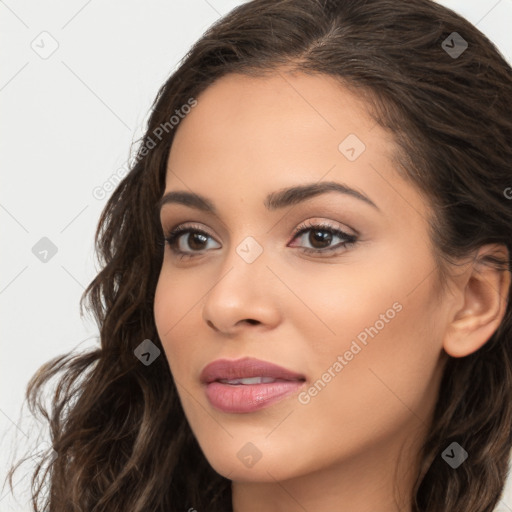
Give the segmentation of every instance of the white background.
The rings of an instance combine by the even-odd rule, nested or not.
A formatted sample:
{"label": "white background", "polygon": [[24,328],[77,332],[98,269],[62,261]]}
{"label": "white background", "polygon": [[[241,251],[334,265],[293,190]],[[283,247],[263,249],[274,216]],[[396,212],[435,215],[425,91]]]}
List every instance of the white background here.
{"label": "white background", "polygon": [[[74,349],[85,349],[96,344],[98,331],[91,319],[80,319],[78,304],[81,294],[96,273],[93,243],[95,229],[106,200],[93,197],[93,189],[102,185],[128,161],[132,144],[141,137],[151,104],[157,91],[190,47],[215,20],[242,2],[222,0],[139,1],[127,0],[121,2],[85,0],[35,2],[0,0],[0,47],[4,49],[0,59],[0,96],[2,117],[0,143],[2,180],[0,190],[0,222],[3,243],[0,280],[1,347],[0,370],[0,477],[2,481],[16,445],[21,456],[31,446],[35,447],[48,438],[30,420],[26,407],[21,411],[26,384],[39,366],[51,358]],[[494,42],[508,60],[512,63],[512,0],[447,0],[440,2],[466,17]],[[20,492],[19,503],[14,502],[6,488],[0,488],[0,511],[28,512],[27,494]],[[45,264],[32,253],[32,247],[43,237],[48,237],[57,248],[57,253]],[[512,511],[512,488],[510,479],[498,511]],[[52,44],[59,46],[49,58],[42,59],[30,45],[51,49]],[[26,487],[27,465],[14,478],[19,490]]]}

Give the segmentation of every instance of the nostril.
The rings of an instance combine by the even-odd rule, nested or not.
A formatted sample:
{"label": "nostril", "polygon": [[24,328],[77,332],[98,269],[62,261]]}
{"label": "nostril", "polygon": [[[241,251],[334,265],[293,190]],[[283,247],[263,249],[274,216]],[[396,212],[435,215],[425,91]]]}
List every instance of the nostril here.
{"label": "nostril", "polygon": [[207,325],[214,329],[215,331],[219,331],[218,330],[210,320],[207,320]]}
{"label": "nostril", "polygon": [[260,323],[256,320],[250,319],[245,320],[252,325]]}

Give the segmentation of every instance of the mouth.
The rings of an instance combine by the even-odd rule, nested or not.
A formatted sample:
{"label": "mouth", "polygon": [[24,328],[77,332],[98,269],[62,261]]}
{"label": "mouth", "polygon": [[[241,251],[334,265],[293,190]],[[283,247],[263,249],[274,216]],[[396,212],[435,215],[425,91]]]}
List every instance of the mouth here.
{"label": "mouth", "polygon": [[272,363],[251,358],[245,358],[237,360],[228,360],[224,359],[215,361],[206,366],[201,373],[200,380],[204,384],[206,396],[213,407],[223,412],[232,413],[249,413],[271,405],[283,399],[303,387],[306,380],[305,376]]}
{"label": "mouth", "polygon": [[[237,379],[218,379],[212,382],[219,382],[224,384],[235,385],[244,385],[265,384],[277,382],[293,382],[289,380],[277,378],[269,377],[256,376],[256,377],[243,378]],[[303,381],[306,379],[295,379],[298,380]]]}
{"label": "mouth", "polygon": [[204,367],[200,375],[201,383],[208,384],[215,381],[223,381],[223,383],[233,383],[250,385],[262,383],[261,381],[252,381],[249,379],[267,379],[263,383],[268,383],[273,382],[268,379],[289,381],[305,380],[305,376],[301,374],[270,362],[248,357],[236,360],[222,359],[216,360]]}

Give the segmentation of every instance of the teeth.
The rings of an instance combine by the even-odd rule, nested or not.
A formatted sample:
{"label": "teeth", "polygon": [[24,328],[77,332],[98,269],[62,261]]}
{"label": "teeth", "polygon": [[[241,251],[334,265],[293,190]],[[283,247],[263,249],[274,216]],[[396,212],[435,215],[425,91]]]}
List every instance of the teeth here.
{"label": "teeth", "polygon": [[269,383],[274,382],[278,380],[270,377],[251,377],[253,378],[232,379],[234,380],[224,379],[220,379],[219,382],[224,383],[235,385],[238,384],[250,385],[252,384]]}

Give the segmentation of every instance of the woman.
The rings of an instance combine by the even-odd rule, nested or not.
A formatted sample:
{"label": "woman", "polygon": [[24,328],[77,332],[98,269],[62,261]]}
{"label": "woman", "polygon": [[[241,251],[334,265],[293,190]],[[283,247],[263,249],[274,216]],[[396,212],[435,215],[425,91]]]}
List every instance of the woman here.
{"label": "woman", "polygon": [[[103,268],[84,293],[100,327],[101,347],[87,355],[70,355],[50,361],[30,382],[27,392],[33,411],[45,383],[62,371],[50,421],[54,452],[35,473],[34,511],[277,511],[322,510],[436,512],[489,512],[497,505],[506,480],[511,446],[512,394],[510,283],[512,148],[512,69],[486,37],[460,16],[429,0],[394,1],[388,0],[255,0],[238,6],[203,35],[158,93],[135,163],[106,205],[95,236]],[[47,482],[50,493],[42,508],[35,507]],[[51,464],[51,474],[42,473],[45,462]]]}

